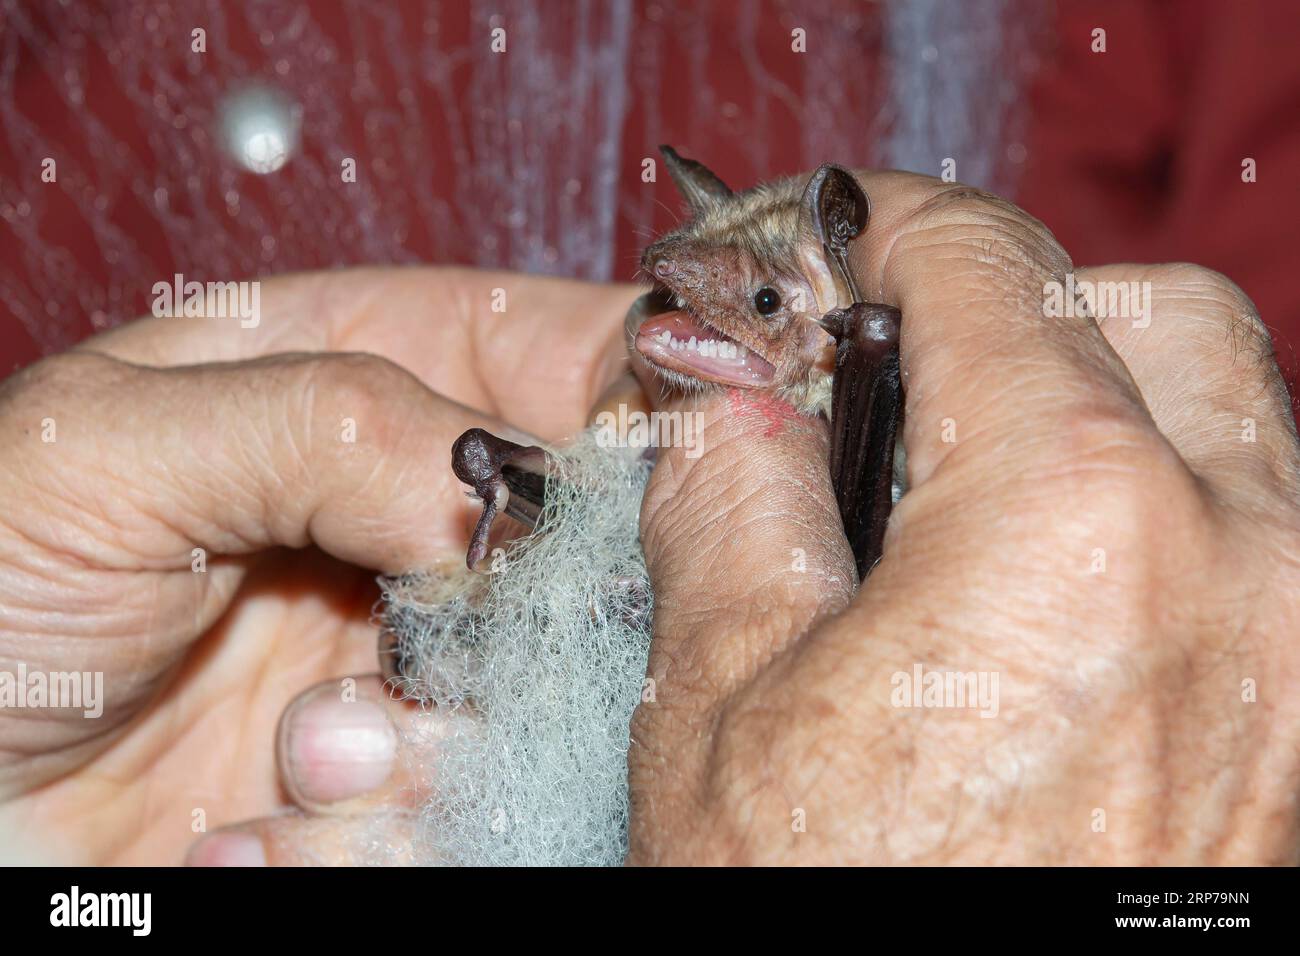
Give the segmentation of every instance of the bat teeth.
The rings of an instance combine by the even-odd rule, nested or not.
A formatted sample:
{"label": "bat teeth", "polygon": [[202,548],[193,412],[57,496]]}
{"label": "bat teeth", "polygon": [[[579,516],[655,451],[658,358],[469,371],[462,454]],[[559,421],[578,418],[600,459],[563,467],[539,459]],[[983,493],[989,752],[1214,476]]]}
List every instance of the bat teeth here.
{"label": "bat teeth", "polygon": [[680,296],[676,298],[676,306],[679,310],[685,308],[686,303],[683,297]]}
{"label": "bat teeth", "polygon": [[736,361],[742,360],[750,355],[750,350],[742,344],[724,339],[701,339],[694,335],[687,339],[674,337],[670,330],[664,330],[653,338],[657,343],[674,351],[690,351],[704,357]]}

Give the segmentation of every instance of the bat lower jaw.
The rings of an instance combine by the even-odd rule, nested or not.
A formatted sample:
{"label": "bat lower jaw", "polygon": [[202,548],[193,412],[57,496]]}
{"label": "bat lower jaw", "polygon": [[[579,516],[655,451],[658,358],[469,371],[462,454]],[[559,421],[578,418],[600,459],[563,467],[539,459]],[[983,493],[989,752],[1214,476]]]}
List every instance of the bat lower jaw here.
{"label": "bat lower jaw", "polygon": [[771,363],[743,345],[715,330],[705,326],[682,309],[652,316],[642,324],[636,334],[635,347],[652,365],[694,378],[720,384],[753,387],[771,386],[777,371]]}

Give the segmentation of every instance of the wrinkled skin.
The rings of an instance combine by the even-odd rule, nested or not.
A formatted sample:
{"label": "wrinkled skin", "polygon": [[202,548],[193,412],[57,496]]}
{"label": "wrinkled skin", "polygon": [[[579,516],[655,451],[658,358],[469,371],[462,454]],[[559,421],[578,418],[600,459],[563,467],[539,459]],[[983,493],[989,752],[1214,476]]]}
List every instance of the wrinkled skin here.
{"label": "wrinkled skin", "polygon": [[[196,837],[194,812],[202,809],[207,830],[294,804],[317,809],[318,819],[287,815],[266,823],[286,837],[269,861],[342,860],[343,814],[365,810],[375,799],[354,800],[358,774],[400,805],[412,796],[392,767],[357,767],[359,714],[390,711],[396,723],[409,715],[379,691],[372,611],[375,570],[395,572],[441,560],[461,562],[477,509],[447,466],[454,436],[477,424],[515,435],[502,421],[554,440],[583,425],[598,392],[626,365],[620,322],[635,289],[450,269],[376,269],[282,277],[263,283],[261,323],[253,330],[228,320],[146,319],[99,336],[0,382],[0,667],[104,671],[107,703],[99,720],[54,710],[0,710],[0,856],[92,864],[180,863]],[[276,767],[276,723],[295,696],[318,680],[330,683],[289,714]],[[383,708],[335,707],[344,675],[359,675],[358,696]],[[306,743],[298,760],[285,754],[296,728]],[[388,727],[372,723],[361,736],[383,745]],[[207,572],[192,571],[192,548],[207,549]],[[490,311],[497,287],[507,290],[507,312]],[[42,443],[42,421],[54,418],[56,442]],[[344,418],[355,421],[356,441],[343,442]]]}
{"label": "wrinkled skin", "polygon": [[[703,456],[691,461],[675,449],[659,460],[642,510],[645,547],[657,601],[650,671],[658,697],[635,714],[631,760],[633,863],[1296,863],[1300,701],[1291,690],[1300,674],[1300,462],[1290,404],[1252,303],[1225,277],[1191,265],[1115,266],[1078,270],[1078,279],[1150,281],[1154,303],[1148,329],[1127,319],[1044,318],[1043,286],[1072,270],[1068,256],[1041,224],[1005,202],[970,189],[905,174],[862,174],[876,211],[867,234],[850,247],[855,280],[869,298],[901,307],[910,490],[893,512],[882,561],[857,595],[824,472],[825,436],[819,429],[791,426],[772,436],[765,416],[737,416],[715,401]],[[925,668],[998,673],[1001,707],[993,720],[967,710],[892,706],[893,674]],[[1243,442],[1243,419],[1255,421],[1255,442]],[[806,556],[806,572],[792,571],[797,548]]]}
{"label": "wrinkled skin", "polygon": [[[904,174],[863,174],[876,209],[867,236],[851,245],[856,283],[870,299],[902,307],[910,491],[893,513],[884,558],[860,593],[828,484],[825,428],[751,393],[708,397],[704,455],[664,452],[646,498],[641,525],[655,592],[654,699],[637,710],[630,756],[633,862],[1296,862],[1297,700],[1297,444],[1288,404],[1252,305],[1226,278],[1193,266],[1112,266],[1078,271],[1080,278],[1150,280],[1155,302],[1151,325],[1043,317],[1043,281],[1063,278],[1071,262],[1042,226],[1008,204],[965,188]],[[185,851],[193,806],[209,807],[209,826],[250,818],[199,847],[241,834],[268,863],[348,859],[341,838],[366,813],[401,803],[397,774],[371,774],[344,745],[317,755],[348,781],[346,801],[300,799],[304,767],[278,769],[304,816],[279,816],[270,744],[278,711],[304,683],[372,667],[373,633],[339,595],[366,575],[331,561],[286,582],[283,551],[248,572],[233,560],[199,587],[206,613],[196,615],[189,541],[234,554],[311,541],[339,559],[378,568],[463,550],[475,509],[448,482],[445,451],[456,434],[486,418],[440,402],[416,380],[375,359],[300,357],[241,368],[142,370],[81,354],[7,381],[0,407],[6,449],[34,438],[51,407],[72,449],[98,435],[93,455],[75,459],[6,456],[0,580],[7,608],[20,598],[23,618],[5,615],[4,656],[110,670],[111,713],[94,732],[48,715],[0,715],[6,794],[0,824],[65,842],[64,859],[169,862]],[[510,299],[530,308],[471,338],[463,299],[407,271],[395,285],[364,276],[348,296],[329,278],[302,278],[272,339],[192,339],[182,325],[141,322],[98,342],[132,362],[174,365],[290,349],[365,348],[402,360],[424,383],[547,437],[574,426],[623,361],[620,326],[632,291],[546,282]],[[916,665],[1000,674],[1000,715],[891,707],[891,675]],[[357,417],[361,446],[349,452],[327,441],[342,414]],[[577,352],[571,362],[532,360],[549,342]],[[401,422],[382,414],[397,401],[421,409]],[[278,568],[255,589],[231,596],[235,584]],[[445,341],[430,314],[461,317]],[[1256,442],[1241,442],[1244,418],[1255,420]],[[477,290],[522,280],[483,276]],[[57,628],[92,639],[51,640]]]}

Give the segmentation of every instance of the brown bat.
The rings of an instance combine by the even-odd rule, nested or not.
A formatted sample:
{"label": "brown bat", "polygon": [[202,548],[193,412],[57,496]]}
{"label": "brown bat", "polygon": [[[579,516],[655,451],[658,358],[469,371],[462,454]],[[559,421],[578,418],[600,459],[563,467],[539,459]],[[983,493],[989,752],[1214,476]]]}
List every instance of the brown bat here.
{"label": "brown bat", "polygon": [[[619,862],[627,850],[629,722],[641,696],[655,615],[636,519],[651,467],[635,450],[605,448],[592,430],[562,449],[521,446],[476,429],[462,434],[453,447],[453,469],[484,503],[466,558],[472,571],[485,559],[493,520],[503,511],[541,532],[504,551],[499,573],[482,577],[447,568],[386,581],[380,661],[384,673],[405,695],[471,717],[474,726],[438,739],[438,761],[453,784],[425,807],[437,859],[474,863]],[[736,389],[790,402],[780,408],[831,419],[830,474],[860,575],[868,574],[878,557],[892,501],[895,442],[902,406],[896,309],[863,303],[845,261],[848,245],[868,224],[868,199],[849,171],[825,165],[807,180],[784,180],[735,194],[704,167],[663,148],[667,167],[690,207],[692,218],[646,249],[642,265],[654,283],[627,316],[628,346],[667,382],[688,390]],[[490,835],[481,820],[493,806],[512,824]]]}
{"label": "brown bat", "polygon": [[[670,174],[686,201],[693,217],[646,249],[641,264],[655,285],[632,306],[626,323],[629,342],[669,384],[693,391],[716,387],[764,390],[785,399],[805,415],[828,415],[832,430],[830,471],[847,538],[855,554],[859,575],[865,577],[879,558],[896,482],[895,445],[903,409],[898,350],[900,315],[896,308],[863,302],[847,265],[847,244],[865,230],[870,214],[869,199],[850,171],[824,164],[808,179],[789,178],[735,193],[707,168],[665,146],[661,148]],[[485,556],[492,519],[502,510],[532,526],[541,510],[547,467],[542,449],[515,445],[475,428],[460,437],[453,448],[453,469],[485,503],[466,559],[472,568]]]}

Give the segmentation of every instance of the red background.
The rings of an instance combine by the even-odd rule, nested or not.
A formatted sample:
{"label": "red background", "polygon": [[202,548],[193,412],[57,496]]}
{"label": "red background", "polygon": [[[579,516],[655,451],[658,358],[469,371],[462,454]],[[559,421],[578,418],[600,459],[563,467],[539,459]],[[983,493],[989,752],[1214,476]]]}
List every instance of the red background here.
{"label": "red background", "polygon": [[[2,49],[13,70],[0,78],[6,112],[0,148],[0,369],[16,368],[95,330],[147,311],[152,283],[177,271],[231,270],[240,276],[372,261],[435,261],[511,265],[520,251],[476,243],[476,207],[493,216],[509,197],[484,195],[473,171],[484,156],[460,143],[432,82],[418,87],[407,112],[390,118],[373,104],[403,100],[402,54],[443,50],[441,91],[472,108],[477,93],[463,66],[487,28],[485,8],[404,1],[385,5],[402,30],[382,28],[361,5],[325,2],[225,9],[202,61],[176,59],[184,82],[163,93],[159,108],[202,114],[225,78],[264,76],[331,89],[332,138],[365,142],[357,163],[368,184],[364,207],[352,206],[317,229],[303,207],[329,208],[330,178],[305,175],[311,162],[337,163],[308,113],[294,191],[279,190],[274,180],[162,150],[148,114],[119,86],[121,51],[158,57],[185,43],[193,23],[211,23],[218,9],[203,3],[72,5],[33,2],[6,14]],[[1024,4],[1035,25],[1016,201],[1049,225],[1079,263],[1190,260],[1221,270],[1247,290],[1273,332],[1280,360],[1294,385],[1300,308],[1292,239],[1300,212],[1300,58],[1293,47],[1300,19],[1291,0],[1128,2]],[[859,128],[830,156],[809,156],[809,138],[791,134],[826,107],[809,99],[789,46],[789,24],[809,22],[810,46],[826,30],[844,31],[859,53],[842,71],[855,116],[873,117],[881,103],[872,78],[884,53],[878,6],[727,2],[689,7],[637,0],[624,70],[629,99],[622,123],[613,278],[631,278],[640,245],[669,223],[677,203],[665,181],[648,190],[639,180],[640,160],[663,141],[705,161],[733,186],[810,167],[824,158],[847,164],[873,162]],[[86,110],[125,144],[116,175],[141,181],[107,196],[105,215],[132,242],[132,254],[117,259],[87,227],[84,203],[104,187],[93,171],[105,163],[86,134]],[[238,190],[244,201],[221,222],[221,237],[195,237],[181,191],[173,189],[166,218],[149,205],[153,186],[187,180],[199,198]],[[19,117],[32,124],[66,159],[58,188],[45,187]],[[338,51],[328,59],[312,56],[312,39],[294,28],[297,7]],[[420,215],[429,198],[461,197],[454,217],[436,225]],[[364,242],[351,217],[397,223],[386,243]],[[583,104],[572,104],[577,123],[564,149],[595,141]],[[414,135],[427,162],[414,199],[408,146]],[[64,93],[70,63],[84,89],[84,109],[73,109]],[[1090,31],[1099,24],[1107,30],[1107,53],[1092,53]],[[1240,165],[1247,156],[1257,161],[1258,182],[1242,183]],[[562,22],[572,11],[566,3],[543,3],[546,16]],[[23,204],[40,218],[33,224],[14,211]],[[33,255],[36,238],[56,255]],[[691,50],[701,35],[709,37],[708,51]],[[516,29],[512,40],[526,49],[527,33]],[[762,66],[762,83],[752,69],[755,51]],[[698,92],[710,88],[709,110]]]}

